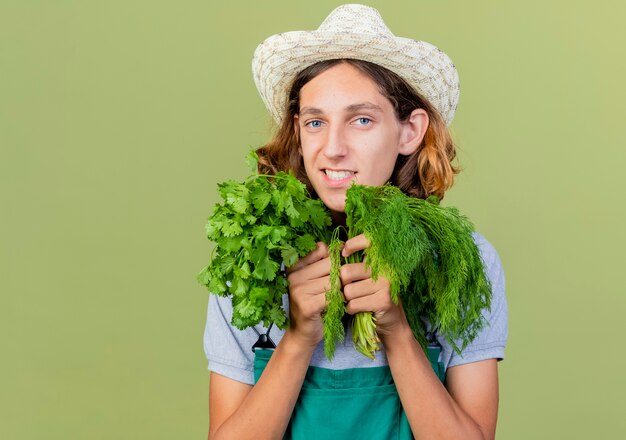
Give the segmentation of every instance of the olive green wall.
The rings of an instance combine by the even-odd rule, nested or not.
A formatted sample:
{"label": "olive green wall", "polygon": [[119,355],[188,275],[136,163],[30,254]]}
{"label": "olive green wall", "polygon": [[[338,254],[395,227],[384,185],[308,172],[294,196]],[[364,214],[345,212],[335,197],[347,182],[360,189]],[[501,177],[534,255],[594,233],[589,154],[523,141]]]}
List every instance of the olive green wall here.
{"label": "olive green wall", "polygon": [[[54,1],[0,0],[0,402],[0,439],[177,439],[206,437],[208,376],[201,342],[208,294],[195,281],[195,275],[208,260],[210,245],[204,236],[204,223],[216,198],[216,182],[245,176],[244,153],[268,138],[269,118],[254,88],[249,67],[253,50],[262,39],[276,32],[315,28],[338,2],[254,1]],[[444,202],[459,206],[498,249],[505,267],[510,315],[510,338],[501,372],[499,439],[616,438],[625,434],[623,369],[626,357],[621,349],[626,303],[623,276],[626,214],[624,195],[626,73],[624,3],[604,1],[371,1],[395,33],[432,42],[449,53],[461,75],[461,103],[452,126],[464,171]]]}

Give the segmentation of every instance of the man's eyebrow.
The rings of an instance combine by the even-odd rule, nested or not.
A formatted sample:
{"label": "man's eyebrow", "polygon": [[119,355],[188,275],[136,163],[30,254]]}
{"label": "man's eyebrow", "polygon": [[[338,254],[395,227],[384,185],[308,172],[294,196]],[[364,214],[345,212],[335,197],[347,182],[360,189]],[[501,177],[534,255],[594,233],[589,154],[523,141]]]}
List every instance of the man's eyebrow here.
{"label": "man's eyebrow", "polygon": [[381,107],[377,105],[370,102],[365,102],[363,103],[353,104],[346,107],[346,110],[350,112],[357,112],[363,110],[370,110],[382,112],[383,111]]}
{"label": "man's eyebrow", "polygon": [[299,114],[300,116],[305,115],[320,115],[324,112],[321,109],[313,107],[304,107],[300,109]]}

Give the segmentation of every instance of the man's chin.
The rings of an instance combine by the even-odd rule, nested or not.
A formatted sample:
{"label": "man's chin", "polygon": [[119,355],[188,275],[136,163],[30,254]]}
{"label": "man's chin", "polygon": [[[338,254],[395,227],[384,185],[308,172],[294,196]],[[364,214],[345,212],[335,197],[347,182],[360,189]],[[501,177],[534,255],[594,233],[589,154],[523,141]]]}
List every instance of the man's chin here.
{"label": "man's chin", "polygon": [[334,197],[330,199],[326,200],[323,197],[322,200],[323,202],[329,210],[334,212],[343,213],[345,212],[345,194],[343,197],[339,198]]}

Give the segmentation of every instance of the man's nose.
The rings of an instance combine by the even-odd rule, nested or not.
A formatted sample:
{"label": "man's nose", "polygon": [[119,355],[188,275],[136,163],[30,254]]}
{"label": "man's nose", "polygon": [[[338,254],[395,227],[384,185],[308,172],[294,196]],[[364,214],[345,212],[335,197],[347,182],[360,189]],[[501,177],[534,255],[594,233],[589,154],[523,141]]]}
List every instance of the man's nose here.
{"label": "man's nose", "polygon": [[324,147],[323,154],[328,158],[333,158],[342,157],[346,155],[348,150],[346,141],[347,141],[344,130],[341,126],[331,126],[328,130],[328,134],[326,140],[326,144]]}

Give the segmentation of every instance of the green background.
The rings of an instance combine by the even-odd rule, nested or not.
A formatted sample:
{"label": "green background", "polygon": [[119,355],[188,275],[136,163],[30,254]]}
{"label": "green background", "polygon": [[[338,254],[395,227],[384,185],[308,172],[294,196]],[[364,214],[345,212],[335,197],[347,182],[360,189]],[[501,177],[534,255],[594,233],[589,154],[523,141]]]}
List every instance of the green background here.
{"label": "green background", "polygon": [[[206,437],[208,372],[202,346],[208,293],[194,281],[196,274],[208,260],[211,247],[204,235],[204,222],[217,198],[216,182],[247,175],[243,157],[249,146],[258,146],[269,137],[270,120],[254,87],[249,66],[254,48],[267,36],[284,31],[316,28],[338,2],[252,1],[56,1],[0,0],[0,439],[188,439]],[[510,333],[505,362],[500,364],[501,389],[499,439],[616,438],[626,435],[623,338],[625,301],[623,277],[626,213],[624,198],[626,69],[623,1],[443,1],[372,1],[394,33],[428,41],[445,50],[458,66],[462,98],[452,127],[464,171],[444,202],[458,206],[498,249],[506,272]]]}

